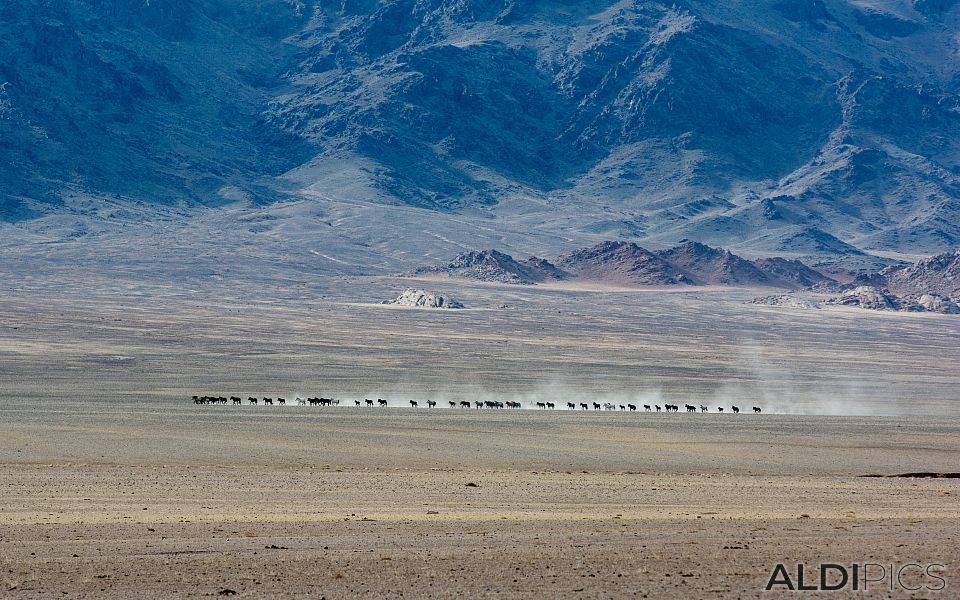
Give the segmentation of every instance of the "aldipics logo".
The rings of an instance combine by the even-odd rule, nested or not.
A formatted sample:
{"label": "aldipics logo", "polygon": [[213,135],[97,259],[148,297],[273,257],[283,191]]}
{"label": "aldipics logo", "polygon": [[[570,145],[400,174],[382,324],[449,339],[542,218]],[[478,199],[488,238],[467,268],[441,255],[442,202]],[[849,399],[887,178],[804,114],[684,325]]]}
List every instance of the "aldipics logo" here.
{"label": "aldipics logo", "polygon": [[883,590],[890,591],[943,591],[946,587],[946,566],[941,564],[923,564],[913,563],[901,564],[857,563],[846,565],[831,563],[821,563],[812,569],[800,562],[792,569],[781,563],[775,566],[765,587],[765,591],[834,591],[845,590],[866,592]]}

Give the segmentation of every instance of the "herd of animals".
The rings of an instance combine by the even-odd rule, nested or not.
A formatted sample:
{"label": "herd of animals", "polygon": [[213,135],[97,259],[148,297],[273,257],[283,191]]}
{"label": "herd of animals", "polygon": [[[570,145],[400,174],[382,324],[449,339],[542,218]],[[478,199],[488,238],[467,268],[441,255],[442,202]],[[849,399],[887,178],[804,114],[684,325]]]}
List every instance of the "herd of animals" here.
{"label": "herd of animals", "polygon": [[[472,403],[467,401],[449,401],[449,408],[504,409],[522,409],[522,403],[513,401],[476,401]],[[638,410],[638,406],[633,404],[615,404],[608,402],[602,404],[595,402],[589,403],[580,403],[566,402],[567,410],[585,410],[628,411],[633,412]],[[193,396],[193,403],[207,405],[242,405],[243,401],[240,397],[204,396]],[[340,400],[331,398],[313,397],[311,398],[295,398],[296,404],[302,406],[340,406]],[[247,401],[248,405],[286,405],[286,399],[281,397],[275,399],[266,397],[262,398],[248,397]],[[644,412],[680,412],[680,406],[675,404],[653,405],[642,404]],[[364,401],[354,400],[355,406],[380,407],[389,407],[389,401],[382,399],[364,399]],[[709,407],[705,405],[696,406],[685,403],[684,410],[689,413],[709,412]],[[546,410],[556,409],[556,402],[536,402],[537,409]],[[428,399],[425,403],[427,408],[434,408],[439,403]],[[730,407],[732,413],[737,414],[742,410],[736,405]],[[420,403],[414,400],[409,400],[410,407],[418,408]],[[754,413],[762,413],[761,408],[755,406],[751,408]],[[724,413],[724,407],[717,407],[717,412]]]}

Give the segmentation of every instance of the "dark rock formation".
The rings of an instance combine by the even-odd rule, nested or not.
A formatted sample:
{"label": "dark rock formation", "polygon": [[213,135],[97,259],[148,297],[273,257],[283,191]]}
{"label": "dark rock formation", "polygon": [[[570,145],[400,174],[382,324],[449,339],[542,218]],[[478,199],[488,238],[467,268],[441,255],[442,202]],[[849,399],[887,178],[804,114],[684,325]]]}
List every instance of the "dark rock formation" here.
{"label": "dark rock formation", "polygon": [[649,286],[687,284],[694,283],[687,275],[653,253],[632,243],[622,242],[604,242],[594,247],[577,251],[558,259],[558,265],[579,279],[608,282],[616,285],[639,286]]}
{"label": "dark rock formation", "polygon": [[727,250],[715,248],[696,242],[687,242],[668,250],[658,252],[657,256],[688,275],[697,283],[703,285],[753,286],[775,286],[779,282],[765,273],[753,263],[734,254]]}

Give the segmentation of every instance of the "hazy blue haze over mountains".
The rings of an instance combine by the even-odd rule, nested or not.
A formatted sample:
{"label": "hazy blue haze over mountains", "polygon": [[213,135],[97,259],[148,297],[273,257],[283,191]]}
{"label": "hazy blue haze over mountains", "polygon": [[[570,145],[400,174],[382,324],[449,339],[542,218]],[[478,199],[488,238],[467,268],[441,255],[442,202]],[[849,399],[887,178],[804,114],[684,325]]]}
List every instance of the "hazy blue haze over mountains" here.
{"label": "hazy blue haze over mountains", "polygon": [[321,196],[329,202],[363,200],[422,207],[424,223],[452,212],[486,223],[512,219],[519,203],[528,202],[565,216],[543,224],[579,246],[597,238],[631,238],[665,246],[687,238],[758,254],[775,253],[825,257],[855,256],[862,250],[931,253],[960,245],[960,8],[955,0],[588,1],[370,0],[342,1],[244,0],[7,0],[0,8],[0,180],[4,220],[17,221],[64,209],[66,193],[82,193],[141,205],[216,206],[239,200],[258,206]]}

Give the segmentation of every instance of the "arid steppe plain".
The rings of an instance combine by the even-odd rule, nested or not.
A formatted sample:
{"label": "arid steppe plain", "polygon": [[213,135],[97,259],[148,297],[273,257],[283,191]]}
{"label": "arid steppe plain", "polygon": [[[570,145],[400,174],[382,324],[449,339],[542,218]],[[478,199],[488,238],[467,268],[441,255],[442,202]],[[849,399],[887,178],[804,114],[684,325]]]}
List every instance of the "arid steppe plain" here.
{"label": "arid steppe plain", "polygon": [[[307,597],[554,597],[743,598],[791,596],[763,590],[776,563],[944,564],[945,591],[890,589],[880,582],[868,592],[809,592],[802,597],[951,597],[960,584],[958,479],[863,476],[959,472],[960,319],[947,316],[760,307],[748,303],[757,290],[604,291],[457,283],[450,281],[418,282],[464,301],[464,311],[434,311],[380,306],[411,282],[379,277],[350,277],[259,292],[255,287],[138,287],[123,280],[6,290],[0,311],[0,597]],[[524,401],[708,404],[711,414],[449,409],[446,402],[477,399]],[[193,394],[341,398],[340,407],[193,406]],[[763,414],[717,415],[716,406],[763,407]],[[354,408],[353,399],[387,398],[391,408]],[[408,399],[439,401],[438,409],[410,408]]]}

